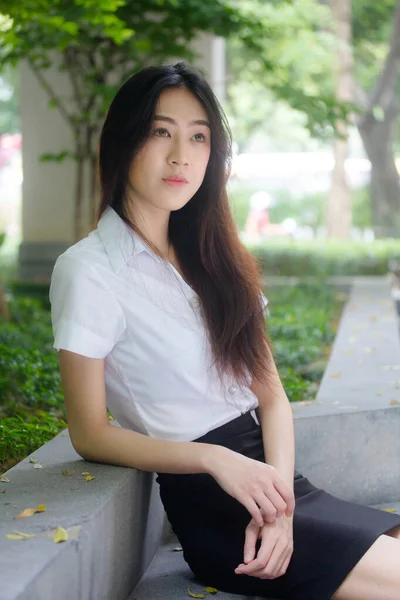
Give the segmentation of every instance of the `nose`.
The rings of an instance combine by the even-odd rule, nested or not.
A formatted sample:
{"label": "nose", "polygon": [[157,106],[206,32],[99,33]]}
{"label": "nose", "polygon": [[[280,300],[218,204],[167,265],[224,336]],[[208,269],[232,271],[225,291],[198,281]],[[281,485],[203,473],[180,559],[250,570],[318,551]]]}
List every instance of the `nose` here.
{"label": "nose", "polygon": [[171,147],[169,155],[168,160],[170,164],[179,165],[189,165],[189,154],[188,149],[184,142],[177,140],[175,140]]}

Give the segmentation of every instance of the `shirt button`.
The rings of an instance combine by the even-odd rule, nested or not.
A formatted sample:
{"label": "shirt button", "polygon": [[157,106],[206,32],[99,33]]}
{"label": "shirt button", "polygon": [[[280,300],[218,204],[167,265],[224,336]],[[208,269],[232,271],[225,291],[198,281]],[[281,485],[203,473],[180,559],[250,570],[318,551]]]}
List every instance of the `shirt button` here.
{"label": "shirt button", "polygon": [[235,394],[236,394],[238,388],[236,387],[238,386],[232,385],[229,389],[230,394],[234,395]]}

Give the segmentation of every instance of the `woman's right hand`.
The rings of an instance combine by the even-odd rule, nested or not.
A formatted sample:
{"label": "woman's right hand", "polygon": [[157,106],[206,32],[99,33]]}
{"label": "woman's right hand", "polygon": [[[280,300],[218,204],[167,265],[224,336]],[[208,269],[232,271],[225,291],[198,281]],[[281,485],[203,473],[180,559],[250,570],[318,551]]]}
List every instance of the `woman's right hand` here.
{"label": "woman's right hand", "polygon": [[230,495],[244,505],[257,524],[261,527],[266,523],[273,523],[276,518],[285,515],[292,516],[295,503],[294,494],[280,476],[274,467],[265,463],[249,458],[222,446],[215,446],[209,472],[223,489]]}

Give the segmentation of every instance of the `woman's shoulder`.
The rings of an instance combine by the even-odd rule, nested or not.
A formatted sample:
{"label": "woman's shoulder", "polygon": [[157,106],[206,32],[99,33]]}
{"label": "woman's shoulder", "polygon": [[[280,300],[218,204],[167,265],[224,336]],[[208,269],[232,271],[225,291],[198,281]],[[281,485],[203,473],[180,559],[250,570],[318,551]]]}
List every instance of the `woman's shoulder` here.
{"label": "woman's shoulder", "polygon": [[102,242],[97,230],[93,230],[84,238],[67,248],[56,260],[53,273],[56,271],[65,273],[72,272],[76,274],[91,271],[100,271],[104,277],[110,269],[109,261]]}

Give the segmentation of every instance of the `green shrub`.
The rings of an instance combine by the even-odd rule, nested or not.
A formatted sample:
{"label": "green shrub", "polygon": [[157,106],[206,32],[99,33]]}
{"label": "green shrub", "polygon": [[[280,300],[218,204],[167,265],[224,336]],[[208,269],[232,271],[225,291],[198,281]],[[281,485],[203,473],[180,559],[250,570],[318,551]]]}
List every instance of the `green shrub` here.
{"label": "green shrub", "polygon": [[334,339],[337,320],[345,300],[345,296],[329,285],[320,285],[301,284],[293,286],[286,286],[266,289],[264,294],[268,297],[270,315],[268,319],[267,330],[273,345],[275,359],[282,382],[290,401],[309,400],[314,397],[326,366],[331,345]]}
{"label": "green shrub", "polygon": [[49,311],[42,308],[40,301],[26,298],[14,298],[9,304],[11,321],[0,320],[0,471],[8,468],[45,443],[66,427],[65,415],[57,355],[52,348],[52,335],[50,315]]}
{"label": "green shrub", "polygon": [[35,415],[27,413],[22,415],[0,419],[0,472],[2,471],[1,466],[3,464],[6,469],[22,459],[50,440],[67,427],[66,421],[44,411],[38,411]]}
{"label": "green shrub", "polygon": [[326,276],[341,275],[353,276],[364,275],[383,275],[387,273],[389,268],[389,263],[392,259],[400,260],[400,240],[376,240],[370,243],[364,242],[349,242],[321,241],[317,240],[309,241],[268,240],[258,244],[247,244],[249,249],[259,261],[261,269],[265,275],[277,275],[321,278]]}
{"label": "green shrub", "polygon": [[2,321],[0,327],[0,414],[7,416],[14,416],[16,412],[34,408],[46,410],[53,408],[61,409],[63,402],[57,355],[52,348],[52,335],[50,313],[42,308],[39,301],[31,299],[19,298],[12,301],[9,306],[11,315],[11,321]]}

